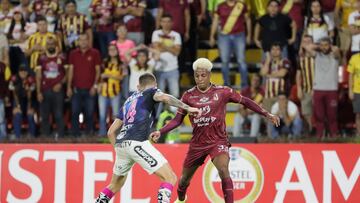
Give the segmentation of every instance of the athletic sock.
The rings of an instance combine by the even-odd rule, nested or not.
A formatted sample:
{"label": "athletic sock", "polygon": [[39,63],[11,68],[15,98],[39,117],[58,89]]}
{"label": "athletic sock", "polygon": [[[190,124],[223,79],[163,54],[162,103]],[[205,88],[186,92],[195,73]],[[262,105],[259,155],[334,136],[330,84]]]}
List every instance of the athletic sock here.
{"label": "athletic sock", "polygon": [[178,199],[181,201],[184,201],[186,197],[186,192],[189,185],[184,186],[179,184],[178,187],[177,191],[178,195]]}
{"label": "athletic sock", "polygon": [[225,178],[221,180],[222,182],[222,188],[224,196],[225,202],[226,203],[232,203],[234,202],[233,195],[233,183],[231,178],[229,177],[227,178]]}
{"label": "athletic sock", "polygon": [[114,194],[110,189],[106,188],[104,188],[100,193],[98,198],[96,199],[96,203],[108,203],[114,195]]}
{"label": "athletic sock", "polygon": [[158,191],[158,203],[170,203],[171,195],[173,189],[173,185],[169,183],[164,182],[160,184],[160,187]]}

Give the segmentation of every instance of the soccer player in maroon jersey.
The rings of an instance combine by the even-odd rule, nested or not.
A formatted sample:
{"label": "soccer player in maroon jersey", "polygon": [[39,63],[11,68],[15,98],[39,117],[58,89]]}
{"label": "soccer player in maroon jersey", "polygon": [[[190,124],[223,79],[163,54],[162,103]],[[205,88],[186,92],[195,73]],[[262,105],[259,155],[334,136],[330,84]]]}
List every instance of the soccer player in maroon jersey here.
{"label": "soccer player in maroon jersey", "polygon": [[[262,108],[249,98],[243,96],[239,93],[228,87],[215,85],[210,82],[211,70],[213,65],[208,59],[200,58],[193,63],[194,74],[196,86],[186,91],[182,97],[182,101],[186,104],[202,110],[202,117],[196,117],[189,115],[190,120],[193,128],[193,136],[190,142],[190,146],[184,162],[182,174],[177,190],[178,196],[177,202],[185,202],[186,196],[186,191],[194,174],[199,166],[201,166],[209,154],[213,163],[217,169],[222,182],[222,188],[224,195],[225,203],[233,203],[233,184],[229,172],[229,157],[228,150],[230,146],[226,131],[225,117],[226,113],[226,103],[239,103],[257,113],[262,115],[271,121],[274,125],[279,126],[280,122],[279,117],[271,114]],[[159,131],[155,131],[150,136],[155,143],[160,136],[181,125],[186,113],[184,110],[178,110],[176,117]]]}

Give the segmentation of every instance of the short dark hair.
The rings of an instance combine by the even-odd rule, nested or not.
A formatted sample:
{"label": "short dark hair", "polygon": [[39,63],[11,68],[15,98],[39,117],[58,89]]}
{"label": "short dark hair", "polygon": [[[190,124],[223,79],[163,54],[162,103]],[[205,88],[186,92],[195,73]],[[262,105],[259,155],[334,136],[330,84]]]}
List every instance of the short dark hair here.
{"label": "short dark hair", "polygon": [[76,7],[77,5],[77,4],[75,0],[66,0],[64,4],[65,6],[71,3],[75,5]]}
{"label": "short dark hair", "polygon": [[288,93],[285,91],[280,91],[278,94],[278,96],[286,96],[284,97],[288,98]]}
{"label": "short dark hair", "polygon": [[167,13],[163,14],[161,18],[170,18],[172,21],[173,18],[171,14]]}
{"label": "short dark hair", "polygon": [[280,2],[277,0],[270,0],[267,5],[267,7],[273,2],[277,3],[278,6],[280,6]]}
{"label": "short dark hair", "polygon": [[330,44],[332,44],[332,41],[330,37],[324,37],[320,39],[320,42],[326,42]]}
{"label": "short dark hair", "polygon": [[35,22],[38,23],[42,21],[43,21],[47,22],[46,18],[44,16],[40,15],[36,17]]}
{"label": "short dark hair", "polygon": [[313,36],[308,34],[306,34],[302,36],[304,37],[302,38],[311,38],[313,41]]}
{"label": "short dark hair", "polygon": [[139,82],[140,86],[145,86],[153,83],[157,81],[156,80],[155,76],[151,73],[146,73],[142,74],[139,78]]}
{"label": "short dark hair", "polygon": [[280,47],[281,50],[282,46],[280,42],[273,42],[270,47],[270,49],[274,47]]}

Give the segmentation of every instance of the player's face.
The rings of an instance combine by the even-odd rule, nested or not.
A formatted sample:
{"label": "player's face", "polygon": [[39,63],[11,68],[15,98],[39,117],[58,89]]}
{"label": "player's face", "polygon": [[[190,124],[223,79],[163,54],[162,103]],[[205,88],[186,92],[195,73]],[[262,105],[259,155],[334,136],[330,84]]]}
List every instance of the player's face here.
{"label": "player's face", "polygon": [[25,79],[27,77],[28,73],[26,70],[20,70],[19,73],[19,75],[21,79]]}
{"label": "player's face", "polygon": [[305,47],[306,46],[313,43],[313,41],[311,37],[305,37],[302,39],[302,43]]}
{"label": "player's face", "polygon": [[268,9],[268,13],[271,15],[276,15],[279,11],[279,7],[277,3],[275,2],[273,2],[269,4]]}
{"label": "player's face", "polygon": [[168,17],[163,17],[165,18],[162,18],[160,23],[162,28],[165,30],[171,30],[172,28],[172,19]]}
{"label": "player's face", "polygon": [[203,90],[207,89],[210,84],[210,72],[205,69],[199,68],[194,72],[194,74],[195,82],[199,89]]}
{"label": "player's face", "polygon": [[322,53],[326,54],[330,53],[331,49],[331,47],[330,43],[323,41],[321,42],[320,43],[320,49]]}
{"label": "player's face", "polygon": [[311,10],[313,14],[320,14],[321,10],[321,7],[319,2],[318,1],[314,1],[311,5]]}
{"label": "player's face", "polygon": [[120,26],[117,30],[117,37],[120,39],[125,39],[127,35],[127,30],[125,26]]}
{"label": "player's face", "polygon": [[41,33],[46,33],[47,31],[47,22],[43,20],[41,22],[40,20],[37,24],[39,33],[40,32]]}
{"label": "player's face", "polygon": [[280,57],[281,55],[281,48],[278,46],[273,46],[270,51],[271,56],[274,57]]}
{"label": "player's face", "polygon": [[65,7],[65,11],[66,13],[71,15],[76,13],[76,5],[72,3],[68,3]]}

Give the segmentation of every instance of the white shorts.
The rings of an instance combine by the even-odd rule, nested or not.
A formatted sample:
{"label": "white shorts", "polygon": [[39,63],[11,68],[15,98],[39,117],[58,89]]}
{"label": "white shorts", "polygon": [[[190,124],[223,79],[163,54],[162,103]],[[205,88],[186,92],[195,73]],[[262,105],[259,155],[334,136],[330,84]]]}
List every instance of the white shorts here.
{"label": "white shorts", "polygon": [[168,162],[161,153],[148,141],[144,141],[142,142],[130,140],[127,140],[115,145],[116,156],[116,160],[113,169],[113,173],[118,176],[125,176],[130,170],[135,163],[137,163],[145,170],[150,174],[154,173],[156,171]]}

